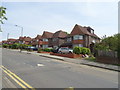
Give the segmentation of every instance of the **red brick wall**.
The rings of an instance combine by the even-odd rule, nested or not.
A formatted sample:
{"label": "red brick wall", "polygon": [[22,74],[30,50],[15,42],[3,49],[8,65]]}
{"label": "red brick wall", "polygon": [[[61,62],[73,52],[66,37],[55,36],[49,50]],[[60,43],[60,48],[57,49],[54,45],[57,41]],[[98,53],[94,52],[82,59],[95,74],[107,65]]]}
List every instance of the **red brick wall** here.
{"label": "red brick wall", "polygon": [[83,40],[73,40],[72,43],[77,44],[83,44]]}

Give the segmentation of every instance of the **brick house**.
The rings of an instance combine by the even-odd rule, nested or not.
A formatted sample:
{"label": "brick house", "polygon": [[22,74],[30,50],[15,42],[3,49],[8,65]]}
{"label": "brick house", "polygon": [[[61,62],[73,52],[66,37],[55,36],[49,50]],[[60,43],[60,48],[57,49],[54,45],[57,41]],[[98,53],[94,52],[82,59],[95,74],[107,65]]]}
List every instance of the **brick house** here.
{"label": "brick house", "polygon": [[71,32],[66,38],[66,43],[65,43],[60,46],[70,46],[68,47],[72,48],[76,46],[82,47],[86,47],[90,48],[90,45],[93,43],[99,42],[100,40],[100,39],[95,33],[94,35],[94,30],[90,27],[83,27],[79,25],[76,24]]}
{"label": "brick house", "polygon": [[52,37],[52,44],[53,48],[57,48],[65,42],[65,39],[67,35],[67,33],[61,30],[60,30],[56,32],[55,32]]}
{"label": "brick house", "polygon": [[2,43],[3,44],[7,44],[7,40],[3,40]]}
{"label": "brick house", "polygon": [[41,45],[43,49],[45,48],[52,47],[52,39],[53,33],[45,31],[44,31],[41,37],[42,39],[42,43],[41,44],[43,45]]}
{"label": "brick house", "polygon": [[7,44],[12,44],[16,43],[17,39],[11,39],[13,38],[7,40]]}
{"label": "brick house", "polygon": [[42,46],[42,39],[41,35],[37,35],[36,37],[32,39],[30,44],[33,46],[38,47],[36,48],[41,48]]}
{"label": "brick house", "polygon": [[25,37],[19,37],[19,39],[15,42],[25,44],[29,45],[32,39],[29,37],[23,36]]}

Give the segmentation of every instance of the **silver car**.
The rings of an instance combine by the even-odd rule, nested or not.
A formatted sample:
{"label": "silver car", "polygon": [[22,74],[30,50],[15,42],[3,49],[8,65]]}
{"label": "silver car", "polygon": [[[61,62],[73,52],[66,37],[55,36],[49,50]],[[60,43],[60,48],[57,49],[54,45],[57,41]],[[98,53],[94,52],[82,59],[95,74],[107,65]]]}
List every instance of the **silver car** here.
{"label": "silver car", "polygon": [[60,48],[59,48],[58,52],[61,53],[73,53],[73,50],[67,47],[62,47]]}

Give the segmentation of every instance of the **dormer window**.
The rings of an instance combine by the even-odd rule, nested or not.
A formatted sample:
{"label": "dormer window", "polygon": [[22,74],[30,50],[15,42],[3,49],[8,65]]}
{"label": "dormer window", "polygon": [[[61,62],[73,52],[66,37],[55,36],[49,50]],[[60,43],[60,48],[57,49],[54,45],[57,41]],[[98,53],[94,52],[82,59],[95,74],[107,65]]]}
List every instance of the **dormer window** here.
{"label": "dormer window", "polygon": [[91,32],[92,33],[94,34],[94,31],[92,29]]}
{"label": "dormer window", "polygon": [[74,35],[73,38],[75,40],[82,40],[83,39],[83,35]]}

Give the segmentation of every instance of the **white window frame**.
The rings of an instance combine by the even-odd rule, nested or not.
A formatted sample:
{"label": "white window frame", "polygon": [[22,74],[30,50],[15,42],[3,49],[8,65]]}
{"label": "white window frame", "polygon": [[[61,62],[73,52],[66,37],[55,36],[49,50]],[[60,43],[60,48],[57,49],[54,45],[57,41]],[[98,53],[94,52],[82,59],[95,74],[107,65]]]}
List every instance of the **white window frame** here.
{"label": "white window frame", "polygon": [[74,35],[73,38],[75,40],[83,40],[83,35]]}
{"label": "white window frame", "polygon": [[43,42],[44,41],[48,42],[48,39],[47,38],[43,38]]}

